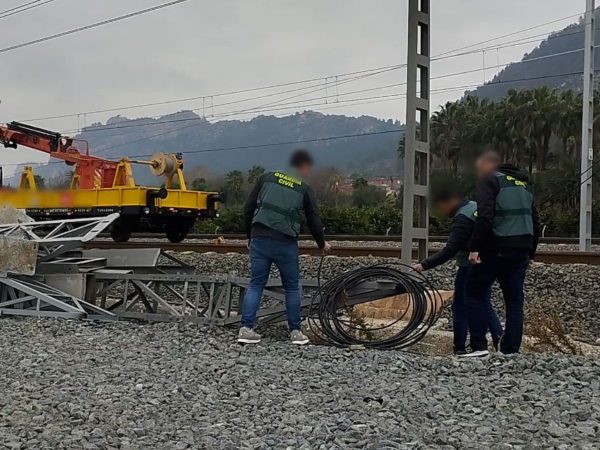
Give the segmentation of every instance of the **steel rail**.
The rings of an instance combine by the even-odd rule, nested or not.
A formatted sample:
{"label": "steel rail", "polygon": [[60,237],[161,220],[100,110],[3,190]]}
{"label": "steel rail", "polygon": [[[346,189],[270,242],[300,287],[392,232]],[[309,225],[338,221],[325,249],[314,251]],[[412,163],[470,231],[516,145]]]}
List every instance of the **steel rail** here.
{"label": "steel rail", "polygon": [[[162,241],[131,241],[124,243],[118,243],[111,241],[96,241],[85,243],[85,248],[120,249],[159,248],[166,251],[205,253],[217,253],[221,254],[232,253],[247,253],[248,251],[244,244],[226,243],[219,244],[190,242],[178,243],[173,243]],[[536,262],[559,264],[577,264],[600,265],[600,252],[551,251],[537,252]],[[397,247],[366,247],[334,246],[330,254],[339,257],[363,257],[367,256],[393,258],[400,258],[401,250]],[[317,256],[323,254],[316,246],[300,246],[300,254]],[[430,249],[429,254],[437,253],[438,249]],[[413,258],[417,258],[416,248],[413,254]]]}
{"label": "steel rail", "polygon": [[[402,236],[398,235],[387,236],[375,235],[327,235],[325,240],[332,241],[348,241],[355,242],[359,241],[370,242],[402,242]],[[208,240],[222,237],[226,239],[237,240],[246,240],[246,235],[242,233],[232,233],[218,234],[197,233],[193,234],[188,234],[186,239]],[[546,237],[540,239],[540,243],[547,244],[578,244],[578,238],[568,237]],[[140,239],[164,239],[163,235],[159,233],[134,233],[131,238]],[[444,242],[449,238],[446,236],[429,236],[430,242]],[[308,235],[300,235],[299,240],[313,240],[312,236]],[[593,245],[600,245],[600,238],[593,238]],[[108,235],[103,236],[108,238]]]}

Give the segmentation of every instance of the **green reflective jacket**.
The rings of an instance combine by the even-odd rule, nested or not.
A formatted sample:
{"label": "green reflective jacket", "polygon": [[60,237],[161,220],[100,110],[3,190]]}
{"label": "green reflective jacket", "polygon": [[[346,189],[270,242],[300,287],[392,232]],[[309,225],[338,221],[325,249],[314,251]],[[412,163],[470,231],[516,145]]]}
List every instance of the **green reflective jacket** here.
{"label": "green reflective jacket", "polygon": [[288,236],[296,238],[299,236],[304,206],[304,197],[307,188],[307,184],[297,176],[287,174],[281,171],[267,173],[263,179],[263,185],[257,199],[257,204],[252,223],[259,223]]}
{"label": "green reflective jacket", "polygon": [[500,172],[496,172],[500,190],[496,198],[495,211],[493,223],[493,231],[496,237],[508,237],[529,235],[534,236],[534,229],[532,216],[533,202],[533,196],[526,182]]}

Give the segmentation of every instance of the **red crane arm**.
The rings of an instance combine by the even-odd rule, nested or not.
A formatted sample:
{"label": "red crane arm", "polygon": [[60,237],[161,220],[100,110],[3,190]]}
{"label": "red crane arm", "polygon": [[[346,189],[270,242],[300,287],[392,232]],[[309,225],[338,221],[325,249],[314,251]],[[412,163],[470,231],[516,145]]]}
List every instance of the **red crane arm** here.
{"label": "red crane arm", "polygon": [[55,158],[63,160],[70,165],[75,165],[75,173],[79,179],[79,186],[83,189],[90,189],[100,187],[109,187],[113,185],[117,162],[93,156],[88,153],[83,154],[77,149],[72,146],[74,139],[51,131],[16,122],[5,125],[0,125],[0,143],[6,148],[16,148],[20,145],[44,152]]}

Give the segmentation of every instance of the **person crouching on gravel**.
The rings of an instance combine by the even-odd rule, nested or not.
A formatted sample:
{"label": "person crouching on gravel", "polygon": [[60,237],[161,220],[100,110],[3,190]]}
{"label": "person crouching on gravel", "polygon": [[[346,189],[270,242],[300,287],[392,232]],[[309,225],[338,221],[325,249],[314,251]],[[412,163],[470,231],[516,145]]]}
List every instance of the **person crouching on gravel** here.
{"label": "person crouching on gravel", "polygon": [[320,219],[313,191],[305,180],[313,169],[313,159],[306,150],[297,150],[292,155],[290,161],[291,170],[270,172],[263,175],[255,185],[245,204],[245,221],[251,265],[251,280],[242,303],[242,326],[238,335],[238,343],[254,344],[260,342],[261,337],[254,329],[263,291],[268,280],[271,266],[275,264],[279,270],[285,294],[285,303],[292,344],[307,345],[310,340],[301,332],[301,302],[299,280],[299,256],[298,239],[301,227],[302,215],[306,217],[307,225],[319,248],[326,252],[330,251],[330,246],[324,239],[323,226]]}
{"label": "person crouching on gravel", "polygon": [[[465,302],[467,281],[471,273],[471,269],[468,259],[468,246],[472,235],[477,213],[477,203],[468,200],[455,190],[450,189],[434,196],[434,206],[444,215],[453,218],[449,237],[443,249],[415,265],[413,269],[420,273],[425,270],[429,270],[444,264],[454,258],[458,266],[454,284],[454,293],[452,305],[453,332],[454,338],[453,346],[455,355],[462,356],[467,355],[466,346],[468,331],[467,307]],[[491,286],[486,293],[485,308],[488,326],[494,343],[497,344],[502,334],[502,327],[491,301]]]}

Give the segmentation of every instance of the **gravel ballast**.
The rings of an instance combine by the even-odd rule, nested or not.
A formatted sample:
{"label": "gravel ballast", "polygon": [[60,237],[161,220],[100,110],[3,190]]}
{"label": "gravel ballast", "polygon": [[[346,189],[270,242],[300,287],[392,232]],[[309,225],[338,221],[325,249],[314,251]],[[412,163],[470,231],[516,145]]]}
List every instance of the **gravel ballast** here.
{"label": "gravel ballast", "polygon": [[493,356],[484,360],[459,361],[453,358],[438,358],[401,352],[351,351],[321,346],[292,347],[281,328],[266,329],[267,336],[259,346],[241,346],[235,343],[235,330],[225,329],[208,330],[199,326],[171,324],[140,325],[132,323],[94,324],[61,320],[1,319],[0,328],[1,387],[0,392],[0,447],[11,448],[93,449],[276,448],[306,449],[379,448],[596,448],[600,439],[600,361],[583,357],[523,356],[512,358]]}

